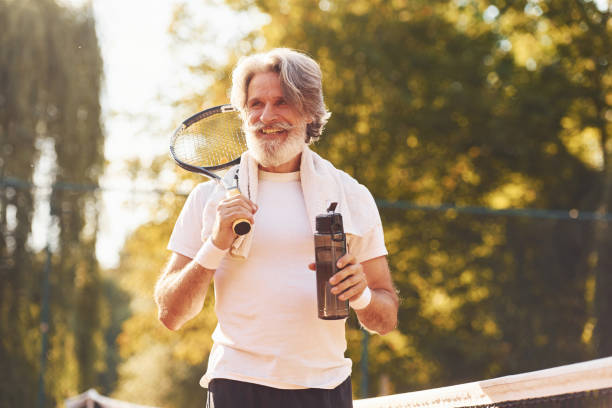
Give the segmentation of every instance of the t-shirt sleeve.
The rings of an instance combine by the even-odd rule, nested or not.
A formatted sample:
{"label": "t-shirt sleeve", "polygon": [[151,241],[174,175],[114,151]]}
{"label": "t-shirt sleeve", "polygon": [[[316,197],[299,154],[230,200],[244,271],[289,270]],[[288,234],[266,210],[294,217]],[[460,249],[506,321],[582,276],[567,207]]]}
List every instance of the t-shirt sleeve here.
{"label": "t-shirt sleeve", "polygon": [[168,243],[167,249],[185,256],[192,258],[196,255],[202,244],[201,236],[203,211],[207,200],[216,185],[212,182],[208,182],[197,185],[189,195],[178,217]]}
{"label": "t-shirt sleeve", "polygon": [[348,235],[347,240],[348,251],[356,257],[356,261],[359,263],[378,257],[387,255],[388,253],[385,245],[383,229],[381,224],[377,224],[376,226],[370,229],[367,233],[362,236]]}
{"label": "t-shirt sleeve", "polygon": [[354,199],[361,203],[361,213],[358,215],[368,221],[362,225],[370,225],[362,235],[347,235],[347,241],[348,251],[356,257],[357,262],[362,263],[362,262],[388,254],[385,244],[384,235],[381,218],[374,198],[368,189],[364,185],[359,185],[358,194]]}

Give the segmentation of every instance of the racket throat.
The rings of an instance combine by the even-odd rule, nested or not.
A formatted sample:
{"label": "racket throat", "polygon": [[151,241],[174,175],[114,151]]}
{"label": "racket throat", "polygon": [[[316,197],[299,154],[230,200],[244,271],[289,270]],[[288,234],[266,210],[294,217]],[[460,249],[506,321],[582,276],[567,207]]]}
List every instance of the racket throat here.
{"label": "racket throat", "polygon": [[226,196],[229,197],[227,198],[236,196],[240,194],[240,191],[237,186],[233,186],[229,187],[226,186]]}

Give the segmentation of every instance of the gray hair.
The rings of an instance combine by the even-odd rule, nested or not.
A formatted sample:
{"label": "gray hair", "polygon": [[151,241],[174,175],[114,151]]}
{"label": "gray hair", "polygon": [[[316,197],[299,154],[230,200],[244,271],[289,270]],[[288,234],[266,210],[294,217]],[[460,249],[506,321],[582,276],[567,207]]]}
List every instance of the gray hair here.
{"label": "gray hair", "polygon": [[240,59],[232,74],[231,104],[244,114],[246,113],[247,92],[249,84],[256,73],[277,72],[279,76],[284,96],[289,104],[297,109],[302,113],[312,117],[313,121],[307,125],[305,142],[309,144],[318,140],[331,114],[325,107],[322,88],[322,75],[318,63],[305,54],[286,48],[278,48],[265,53],[256,54]]}

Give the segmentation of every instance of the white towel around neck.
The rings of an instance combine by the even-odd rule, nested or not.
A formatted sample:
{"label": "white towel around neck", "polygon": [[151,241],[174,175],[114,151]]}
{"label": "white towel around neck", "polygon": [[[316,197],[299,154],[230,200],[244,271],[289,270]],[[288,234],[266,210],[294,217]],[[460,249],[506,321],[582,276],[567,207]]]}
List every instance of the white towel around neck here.
{"label": "white towel around neck", "polygon": [[[300,167],[300,179],[308,216],[314,235],[316,215],[326,212],[330,203],[335,202],[339,203],[335,211],[342,214],[345,233],[358,236],[362,236],[380,223],[380,217],[372,217],[373,210],[377,213],[376,204],[368,189],[342,170],[337,169],[329,162],[305,146],[302,153]],[[239,188],[242,194],[246,196],[253,202],[257,203],[258,171],[258,164],[248,151],[242,154],[239,172]],[[217,203],[225,197],[225,189],[219,184],[204,207],[203,218],[202,241],[206,240],[211,234],[215,219]],[[253,233],[251,232],[236,239],[230,249],[230,254],[235,257],[246,259],[250,251]]]}

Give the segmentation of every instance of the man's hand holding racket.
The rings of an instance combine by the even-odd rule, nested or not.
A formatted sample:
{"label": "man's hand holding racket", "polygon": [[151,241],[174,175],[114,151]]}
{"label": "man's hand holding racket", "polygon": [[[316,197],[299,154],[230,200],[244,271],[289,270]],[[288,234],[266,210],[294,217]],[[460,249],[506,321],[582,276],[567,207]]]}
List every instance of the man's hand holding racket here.
{"label": "man's hand holding racket", "polygon": [[233,226],[236,220],[247,220],[250,224],[254,224],[253,216],[257,209],[257,205],[243,195],[239,194],[234,196],[228,197],[220,201],[217,206],[216,213],[216,217],[211,236],[213,244],[220,249],[225,250],[229,248],[237,236],[234,230]]}

